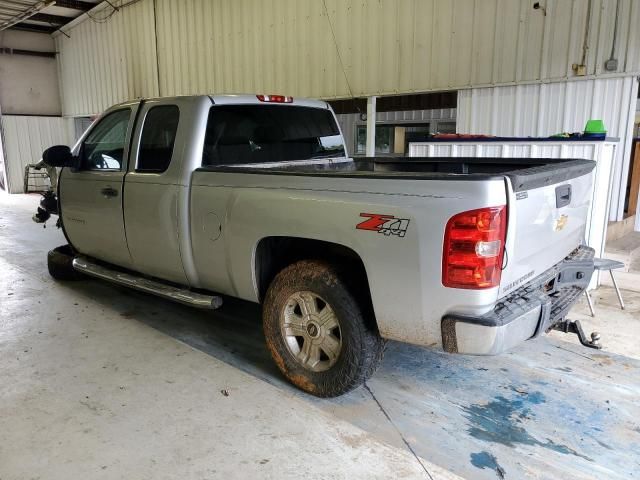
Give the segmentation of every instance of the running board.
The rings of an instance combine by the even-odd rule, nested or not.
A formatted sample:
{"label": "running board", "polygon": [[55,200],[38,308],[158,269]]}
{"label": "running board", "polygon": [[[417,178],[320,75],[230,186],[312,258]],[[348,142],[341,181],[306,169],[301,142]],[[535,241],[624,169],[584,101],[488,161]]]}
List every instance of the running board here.
{"label": "running board", "polygon": [[195,307],[207,309],[216,309],[220,307],[223,302],[220,296],[209,295],[193,292],[187,289],[176,287],[130,273],[120,272],[95,263],[83,256],[79,256],[73,259],[73,265],[74,269],[84,274],[158,296],[163,297],[176,302]]}

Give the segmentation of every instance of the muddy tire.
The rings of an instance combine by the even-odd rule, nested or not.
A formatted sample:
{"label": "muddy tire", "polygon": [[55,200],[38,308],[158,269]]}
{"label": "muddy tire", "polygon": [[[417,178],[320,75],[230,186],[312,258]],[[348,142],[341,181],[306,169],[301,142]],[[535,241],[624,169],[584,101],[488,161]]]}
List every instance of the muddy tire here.
{"label": "muddy tire", "polygon": [[359,295],[346,275],[341,275],[335,267],[323,261],[302,260],[286,267],[275,278],[267,291],[263,307],[263,324],[267,345],[275,362],[287,379],[302,390],[320,397],[334,397],[345,393],[363,384],[375,371],[383,356],[385,343],[378,333],[370,308],[362,308],[363,300],[358,301]]}
{"label": "muddy tire", "polygon": [[77,280],[82,278],[81,274],[73,268],[72,263],[74,257],[74,253],[70,245],[65,245],[56,248],[48,252],[47,261],[49,274],[55,279],[64,281]]}

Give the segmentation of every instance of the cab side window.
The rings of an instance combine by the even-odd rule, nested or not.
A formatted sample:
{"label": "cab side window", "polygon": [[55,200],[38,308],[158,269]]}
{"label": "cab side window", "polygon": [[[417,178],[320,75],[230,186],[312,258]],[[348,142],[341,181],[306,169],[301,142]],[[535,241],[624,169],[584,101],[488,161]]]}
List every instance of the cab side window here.
{"label": "cab side window", "polygon": [[179,108],[174,105],[169,105],[165,106],[158,106],[150,108],[146,115],[144,123],[141,137],[136,170],[138,172],[160,173],[166,171],[170,164],[172,158],[175,140],[179,121]]}
{"label": "cab side window", "polygon": [[116,171],[122,169],[126,136],[131,114],[131,110],[127,108],[110,113],[100,120],[87,136],[82,145],[80,153],[81,161],[80,165],[82,170],[101,170]]}

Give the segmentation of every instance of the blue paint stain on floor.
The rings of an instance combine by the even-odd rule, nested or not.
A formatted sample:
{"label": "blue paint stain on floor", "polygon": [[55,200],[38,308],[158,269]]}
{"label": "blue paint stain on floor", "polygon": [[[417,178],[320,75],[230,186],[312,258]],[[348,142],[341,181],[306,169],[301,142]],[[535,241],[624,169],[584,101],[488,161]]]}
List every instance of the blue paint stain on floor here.
{"label": "blue paint stain on floor", "polygon": [[485,404],[474,404],[463,408],[466,418],[471,422],[467,432],[474,438],[492,443],[497,443],[514,448],[517,444],[533,446],[540,446],[562,454],[573,455],[591,461],[592,459],[579,453],[565,445],[559,444],[547,438],[546,441],[541,441],[532,436],[525,428],[525,420],[532,419],[536,416],[530,407],[545,403],[545,396],[540,392],[527,392],[512,388],[519,396],[512,398],[507,398],[503,396],[497,396],[491,401]]}
{"label": "blue paint stain on floor", "polygon": [[492,454],[486,451],[482,451],[477,453],[471,453],[470,458],[472,465],[478,468],[483,469],[487,468],[495,471],[498,478],[501,480],[506,478],[506,471],[502,468],[498,462],[496,457]]}

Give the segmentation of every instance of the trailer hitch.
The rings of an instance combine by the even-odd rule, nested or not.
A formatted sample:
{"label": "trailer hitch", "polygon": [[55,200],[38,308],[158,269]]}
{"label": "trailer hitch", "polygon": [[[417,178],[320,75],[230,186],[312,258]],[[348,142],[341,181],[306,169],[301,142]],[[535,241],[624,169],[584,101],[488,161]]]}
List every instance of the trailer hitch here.
{"label": "trailer hitch", "polygon": [[566,319],[561,322],[556,324],[551,328],[566,333],[576,333],[581,344],[589,348],[599,349],[603,348],[600,342],[600,334],[595,331],[590,334],[591,340],[588,340],[579,320],[574,321]]}

